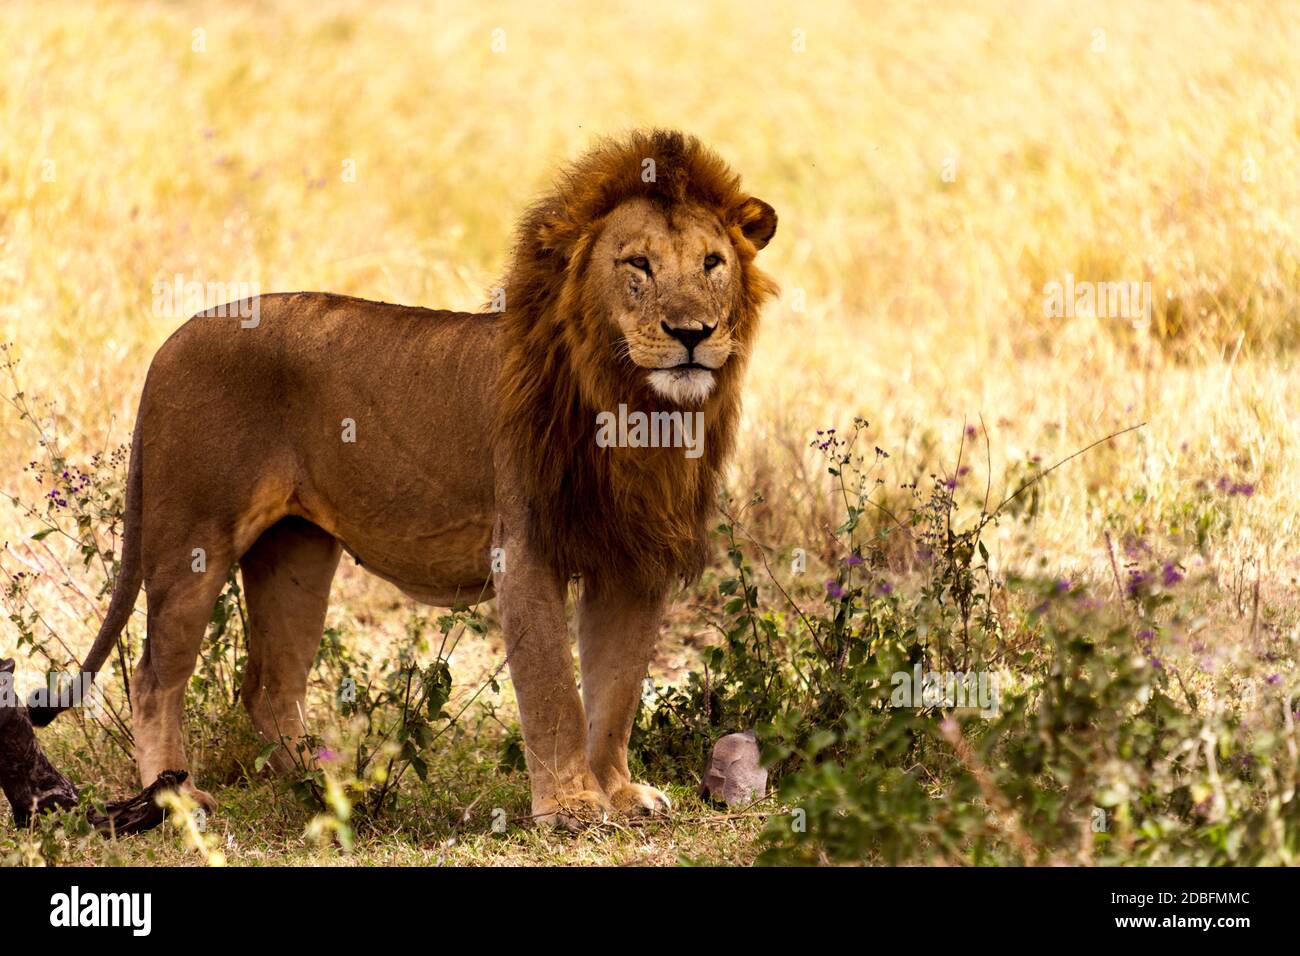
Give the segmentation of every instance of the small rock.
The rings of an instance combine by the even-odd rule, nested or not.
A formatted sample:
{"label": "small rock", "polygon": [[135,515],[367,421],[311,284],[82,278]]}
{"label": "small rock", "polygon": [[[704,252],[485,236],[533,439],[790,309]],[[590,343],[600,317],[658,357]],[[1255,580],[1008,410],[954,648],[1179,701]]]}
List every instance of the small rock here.
{"label": "small rock", "polygon": [[763,798],[766,794],[767,770],[759,763],[759,749],[755,733],[751,729],[743,732],[726,735],[716,742],[699,793],[700,797],[722,802],[729,806],[746,805]]}

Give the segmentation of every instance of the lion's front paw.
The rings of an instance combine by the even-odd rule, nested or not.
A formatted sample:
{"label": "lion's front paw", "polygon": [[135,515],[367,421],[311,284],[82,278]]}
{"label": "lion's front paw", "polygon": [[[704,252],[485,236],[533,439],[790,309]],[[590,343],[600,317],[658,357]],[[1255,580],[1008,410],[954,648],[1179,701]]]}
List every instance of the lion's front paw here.
{"label": "lion's front paw", "polygon": [[617,788],[609,797],[615,809],[630,815],[649,816],[668,814],[672,808],[670,799],[662,792],[646,785],[629,782]]}
{"label": "lion's front paw", "polygon": [[218,805],[216,799],[208,792],[198,788],[190,779],[185,779],[175,788],[178,794],[194,802],[198,809],[208,814],[215,814]]}
{"label": "lion's front paw", "polygon": [[609,803],[601,792],[590,790],[584,790],[567,795],[544,798],[534,802],[533,815],[535,821],[555,828],[575,832],[587,827],[603,823],[608,819]]}
{"label": "lion's front paw", "polygon": [[208,792],[191,785],[187,782],[181,785],[181,790],[198,804],[206,812],[213,815],[217,810],[218,805],[216,799]]}

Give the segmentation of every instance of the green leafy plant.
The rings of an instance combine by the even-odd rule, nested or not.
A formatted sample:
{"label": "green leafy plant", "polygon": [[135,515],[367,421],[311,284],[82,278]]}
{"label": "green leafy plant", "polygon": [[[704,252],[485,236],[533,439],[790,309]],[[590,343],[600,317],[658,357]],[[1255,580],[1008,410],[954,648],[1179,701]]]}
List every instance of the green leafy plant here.
{"label": "green leafy plant", "polygon": [[[642,761],[661,760],[686,779],[720,732],[755,728],[782,807],[768,818],[762,861],[785,863],[854,862],[963,864],[1293,862],[1300,850],[1294,673],[1192,674],[1196,620],[1179,566],[1134,543],[1111,581],[1086,584],[994,573],[983,535],[1000,521],[1030,520],[1044,470],[1017,476],[1002,503],[990,504],[991,483],[978,492],[973,516],[962,522],[957,492],[964,470],[930,477],[928,492],[912,483],[910,507],[900,513],[877,502],[882,449],[868,456],[856,451],[867,425],[859,418],[848,435],[822,431],[816,440],[842,509],[824,591],[794,595],[742,524],[743,509],[718,528],[732,571],[719,582],[721,639],[679,689],[662,692],[639,716],[637,742]],[[900,701],[898,691],[912,676],[984,677],[997,688],[995,706],[982,708],[944,693]],[[886,554],[900,535],[910,549],[914,571],[891,581]],[[1243,678],[1261,690],[1247,720],[1229,703]],[[748,544],[768,578],[764,588],[745,555]]]}

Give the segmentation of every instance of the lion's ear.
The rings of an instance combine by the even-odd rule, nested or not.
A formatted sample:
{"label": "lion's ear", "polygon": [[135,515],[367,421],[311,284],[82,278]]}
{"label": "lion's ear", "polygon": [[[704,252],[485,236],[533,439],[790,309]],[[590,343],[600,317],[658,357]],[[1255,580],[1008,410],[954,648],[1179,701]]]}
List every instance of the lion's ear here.
{"label": "lion's ear", "polygon": [[532,226],[537,243],[546,253],[555,254],[562,258],[567,259],[578,232],[574,224],[566,215],[562,208],[548,208],[541,211],[536,217]]}
{"label": "lion's ear", "polygon": [[564,224],[557,220],[550,220],[541,224],[536,233],[539,245],[545,252],[565,256],[570,242],[568,231],[564,228]]}
{"label": "lion's ear", "polygon": [[772,206],[757,197],[749,197],[738,206],[735,213],[735,221],[747,239],[758,249],[764,248],[775,234],[778,219],[777,214]]}

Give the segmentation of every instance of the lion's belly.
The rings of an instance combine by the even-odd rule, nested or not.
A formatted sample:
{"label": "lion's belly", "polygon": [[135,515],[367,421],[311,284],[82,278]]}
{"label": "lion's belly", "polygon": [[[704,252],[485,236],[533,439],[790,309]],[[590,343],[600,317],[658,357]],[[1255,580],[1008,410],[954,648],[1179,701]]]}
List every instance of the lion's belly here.
{"label": "lion's belly", "polygon": [[[491,579],[491,542],[495,518],[490,449],[479,444],[457,445],[436,427],[425,437],[430,446],[459,447],[455,461],[416,461],[382,436],[375,436],[353,461],[339,460],[336,449],[323,450],[321,460],[306,463],[305,472],[310,477],[301,484],[295,499],[296,511],[337,537],[360,566],[392,582],[413,597],[433,604],[475,603]],[[348,450],[342,457],[354,458]]]}
{"label": "lion's belly", "polygon": [[338,538],[358,565],[395,585],[414,599],[433,605],[475,604],[492,596],[490,551],[493,519],[489,513],[475,512],[455,522],[435,527],[412,516],[407,527],[398,527],[391,516],[378,521],[352,520],[345,514],[313,519]]}

